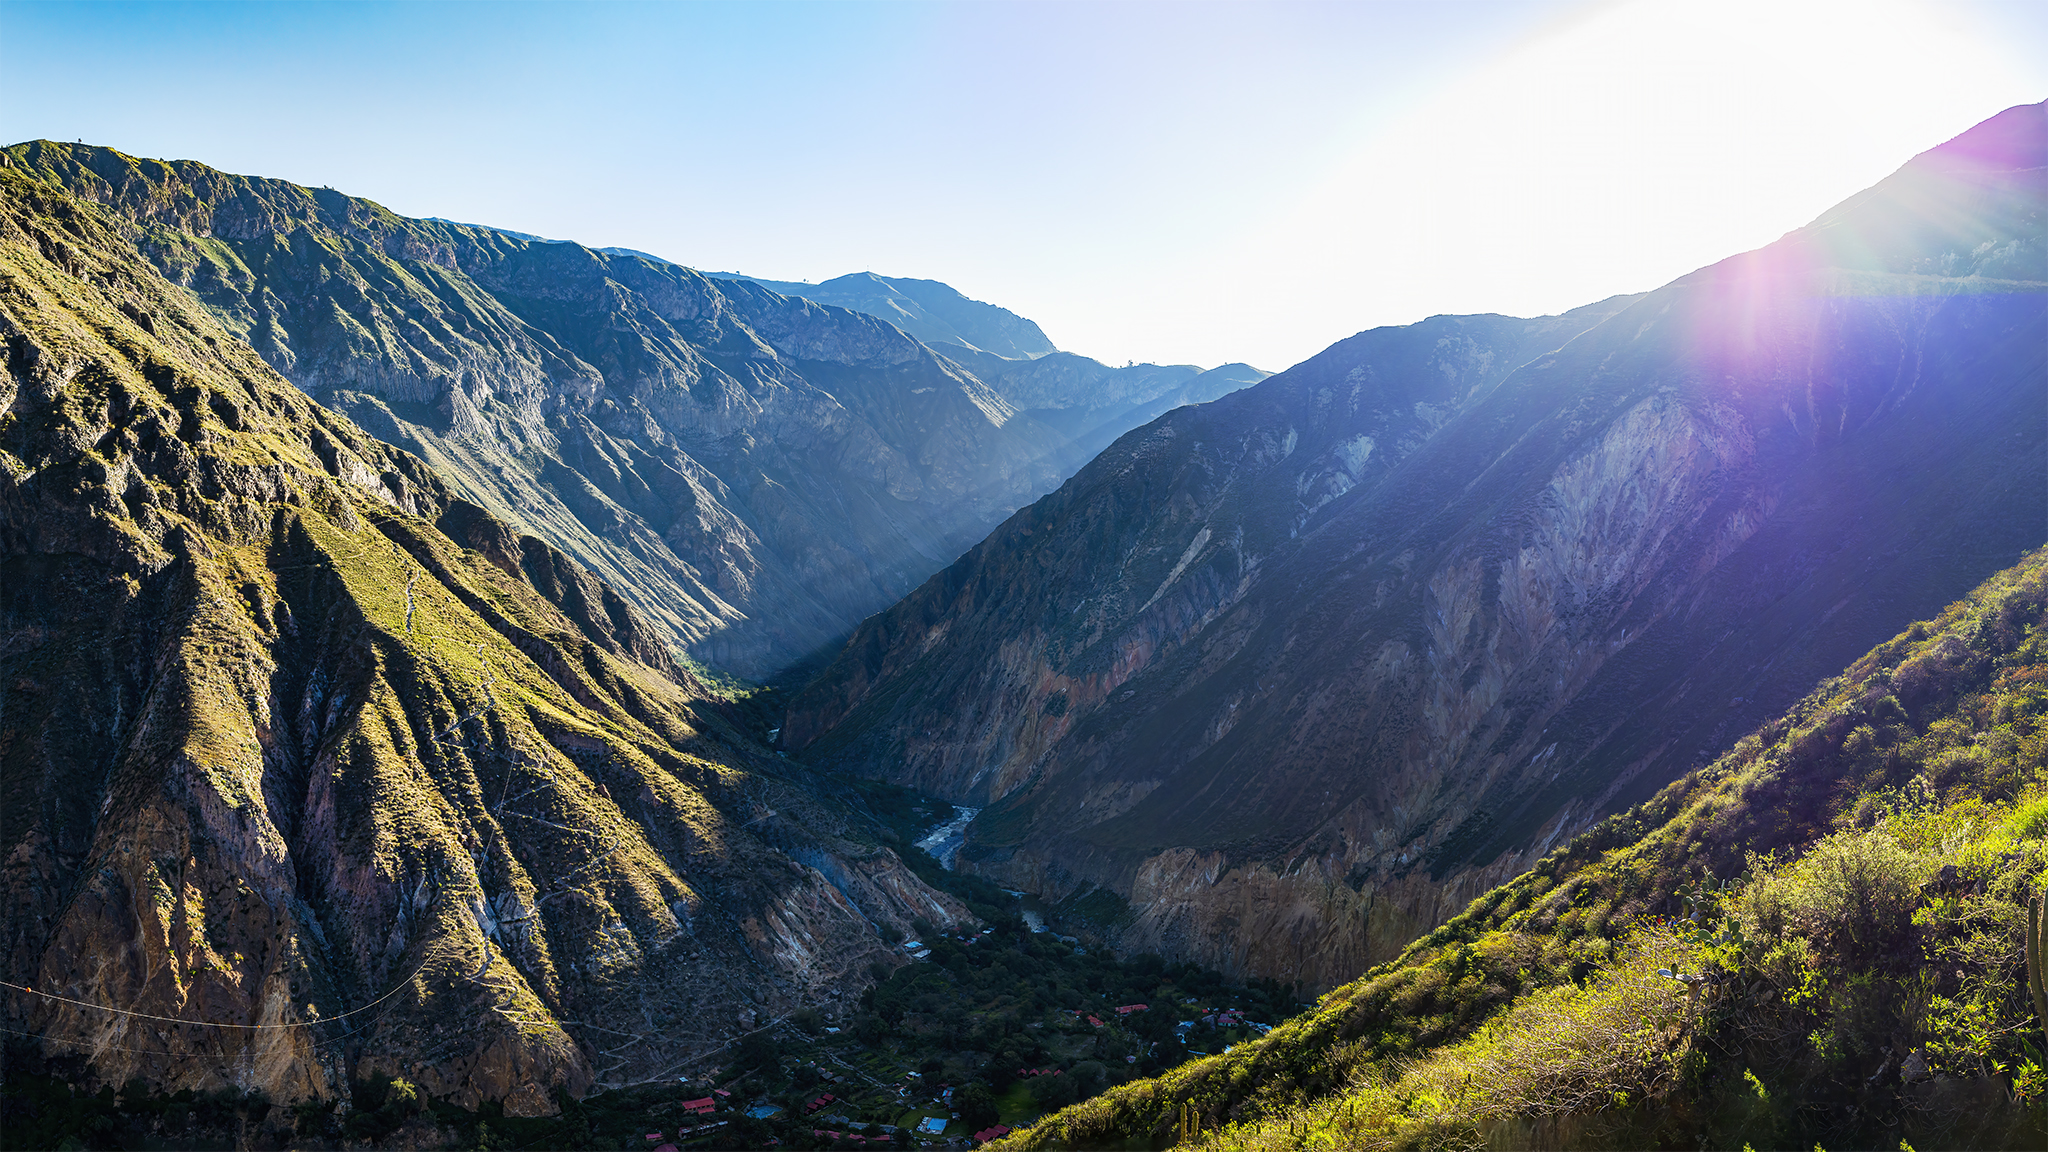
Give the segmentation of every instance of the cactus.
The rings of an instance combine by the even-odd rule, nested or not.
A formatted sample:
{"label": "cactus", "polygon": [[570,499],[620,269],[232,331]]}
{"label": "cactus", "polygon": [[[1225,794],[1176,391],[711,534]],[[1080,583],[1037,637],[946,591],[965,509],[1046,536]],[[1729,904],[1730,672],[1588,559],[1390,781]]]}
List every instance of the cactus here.
{"label": "cactus", "polygon": [[2025,958],[2029,988],[2034,1006],[2038,1025],[2048,1032],[2048,954],[2044,954],[2044,923],[2048,921],[2048,893],[2036,892],[2029,899],[2024,940]]}
{"label": "cactus", "polygon": [[1184,1101],[1180,1110],[1178,1140],[1179,1144],[1193,1141],[1200,1134],[1200,1115],[1192,1101]]}
{"label": "cactus", "polygon": [[1733,880],[1721,881],[1708,874],[1700,882],[1680,885],[1673,893],[1684,902],[1688,913],[1677,925],[1678,930],[1693,942],[1715,952],[1732,947],[1738,967],[1746,941],[1739,921],[1733,915],[1723,915],[1713,932],[1707,931],[1706,926],[1712,916],[1719,912],[1721,902],[1734,893],[1736,886]]}

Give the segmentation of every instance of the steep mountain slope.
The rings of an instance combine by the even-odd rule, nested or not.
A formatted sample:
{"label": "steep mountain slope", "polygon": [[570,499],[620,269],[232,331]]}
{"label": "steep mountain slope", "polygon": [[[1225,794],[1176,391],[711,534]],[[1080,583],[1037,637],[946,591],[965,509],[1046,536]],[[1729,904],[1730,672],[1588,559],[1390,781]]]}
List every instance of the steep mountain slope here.
{"label": "steep mountain slope", "polygon": [[900,331],[871,317],[782,296],[741,281],[712,281],[675,264],[479,227],[405,218],[337,192],[221,173],[197,163],[142,161],[109,150],[36,141],[0,152],[0,163],[107,206],[132,222],[125,236],[169,279],[186,287],[289,380],[383,439],[416,452],[497,518],[548,540],[617,588],[676,643],[704,661],[761,677],[849,631],[860,619],[893,601],[1086,460],[1081,448]]}
{"label": "steep mountain slope", "polygon": [[88,1059],[103,1084],[138,1076],[162,1088],[260,1087],[280,1102],[348,1093],[350,1083],[384,1072],[466,1105],[496,1099],[517,1113],[551,1110],[556,1090],[676,1074],[750,1026],[827,996],[887,956],[876,927],[961,916],[804,779],[740,736],[630,604],[566,556],[460,498],[426,466],[310,401],[133,251],[131,219],[0,166],[0,695],[0,1006],[9,1032]]}
{"label": "steep mountain slope", "polygon": [[2040,983],[2048,830],[2048,550],[2042,548],[1940,613],[1878,646],[1714,761],[1561,847],[1384,966],[1322,997],[1314,1010],[1247,1044],[1066,1110],[998,1148],[1185,1146],[1242,1149],[1469,1147],[2039,1147],[2048,1089],[2041,1053],[2048,992]]}
{"label": "steep mountain slope", "polygon": [[1569,834],[1666,783],[1893,629],[1959,594],[2048,533],[2048,272],[2044,272],[2044,106],[2003,113],[1770,247],[1701,270],[1655,292],[1540,321],[1447,317],[1359,335],[1264,383],[1137,430],[896,607],[864,624],[832,667],[793,702],[782,740],[816,761],[903,780],[985,809],[961,856],[976,871],[1055,897],[1097,884],[1130,900],[1123,944],[1327,987],[1393,952]]}
{"label": "steep mountain slope", "polygon": [[818,283],[773,281],[736,273],[706,273],[714,280],[748,280],[778,293],[876,316],[944,353],[957,346],[1007,359],[1029,359],[1057,351],[1036,323],[1001,307],[968,298],[949,285],[931,280],[885,277],[862,271]]}

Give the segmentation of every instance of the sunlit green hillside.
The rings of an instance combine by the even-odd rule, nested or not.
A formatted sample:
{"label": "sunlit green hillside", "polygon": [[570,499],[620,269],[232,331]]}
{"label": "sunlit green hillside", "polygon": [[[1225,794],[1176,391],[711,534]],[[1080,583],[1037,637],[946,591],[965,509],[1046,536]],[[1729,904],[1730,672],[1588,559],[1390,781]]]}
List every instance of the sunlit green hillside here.
{"label": "sunlit green hillside", "polygon": [[2026,932],[2048,865],[2048,628],[2048,550],[2038,550],[1938,616],[1878,647],[1718,759],[1560,849],[1388,963],[1324,997],[1318,1008],[1258,1041],[1076,1105],[1007,1140],[1013,1148],[1201,1146],[1223,1148],[1583,1147],[2040,1147],[2047,1084],[2038,982],[2029,990]]}

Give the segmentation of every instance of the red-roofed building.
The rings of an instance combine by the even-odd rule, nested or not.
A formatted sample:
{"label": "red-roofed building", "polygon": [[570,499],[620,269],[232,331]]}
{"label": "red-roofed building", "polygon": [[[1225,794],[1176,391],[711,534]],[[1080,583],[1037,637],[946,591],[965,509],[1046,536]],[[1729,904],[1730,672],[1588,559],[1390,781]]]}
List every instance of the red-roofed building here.
{"label": "red-roofed building", "polygon": [[1093,1026],[1099,1028],[1104,1026],[1104,1022],[1093,1015],[1086,1016],[1086,1020]]}
{"label": "red-roofed building", "polygon": [[684,1101],[682,1105],[685,1109],[697,1115],[707,1115],[715,1110],[717,1102],[714,1097],[705,1097],[700,1099]]}
{"label": "red-roofed building", "polygon": [[973,1138],[976,1143],[985,1143],[1008,1133],[1012,1129],[1004,1125],[998,1124],[973,1134]]}
{"label": "red-roofed building", "polygon": [[731,1093],[729,1090],[721,1089],[714,1089],[714,1095],[721,1097],[730,1097]]}
{"label": "red-roofed building", "polygon": [[1130,1005],[1120,1006],[1114,1010],[1121,1016],[1127,1016],[1135,1012],[1142,1012],[1148,1010],[1148,1006],[1144,1004],[1134,1004]]}

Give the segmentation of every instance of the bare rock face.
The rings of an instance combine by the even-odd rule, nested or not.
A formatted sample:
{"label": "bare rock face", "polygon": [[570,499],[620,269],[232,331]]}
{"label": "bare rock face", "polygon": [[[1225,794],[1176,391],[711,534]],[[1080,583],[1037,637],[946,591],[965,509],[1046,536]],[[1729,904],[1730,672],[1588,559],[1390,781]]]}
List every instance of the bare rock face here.
{"label": "bare rock face", "polygon": [[888,957],[874,926],[963,917],[792,771],[734,732],[716,699],[673,661],[660,631],[583,566],[462,498],[428,467],[315,404],[134,253],[130,217],[0,167],[0,745],[0,949],[6,1025],[62,1054],[83,1054],[106,1085],[139,1076],[161,1088],[261,1087],[281,1102],[332,1096],[379,1072],[406,1076],[431,1094],[532,1114],[595,1084],[636,1080],[708,1057],[737,1034],[742,1009],[773,1017],[859,983],[868,964]]}
{"label": "bare rock face", "polygon": [[[780,295],[747,281],[713,280],[661,259],[440,221],[408,219],[338,192],[222,173],[197,163],[142,161],[110,150],[40,141],[0,151],[0,163],[105,206],[129,222],[121,236],[292,382],[383,440],[415,452],[492,516],[560,549],[626,597],[669,642],[700,660],[758,679],[844,637],[858,621],[905,594],[1023,504],[1054,487],[1107,441],[1096,421],[1076,430],[1028,414],[965,368],[877,317]],[[993,310],[929,282],[902,281],[887,290],[937,309]],[[1007,330],[1025,355],[1051,350],[1034,325],[1015,317]]]}
{"label": "bare rock face", "polygon": [[1656,291],[1537,321],[1455,316],[1363,333],[1266,382],[1135,431],[897,606],[863,625],[834,664],[793,703],[782,739],[814,761],[871,772],[986,808],[966,835],[964,866],[1053,897],[1100,886],[1129,900],[1122,943],[1322,987],[1352,977],[1590,822],[1644,797],[1914,618],[1928,615],[2048,535],[2048,323],[2044,105],[2005,112],[1770,247],[1705,268]]}

